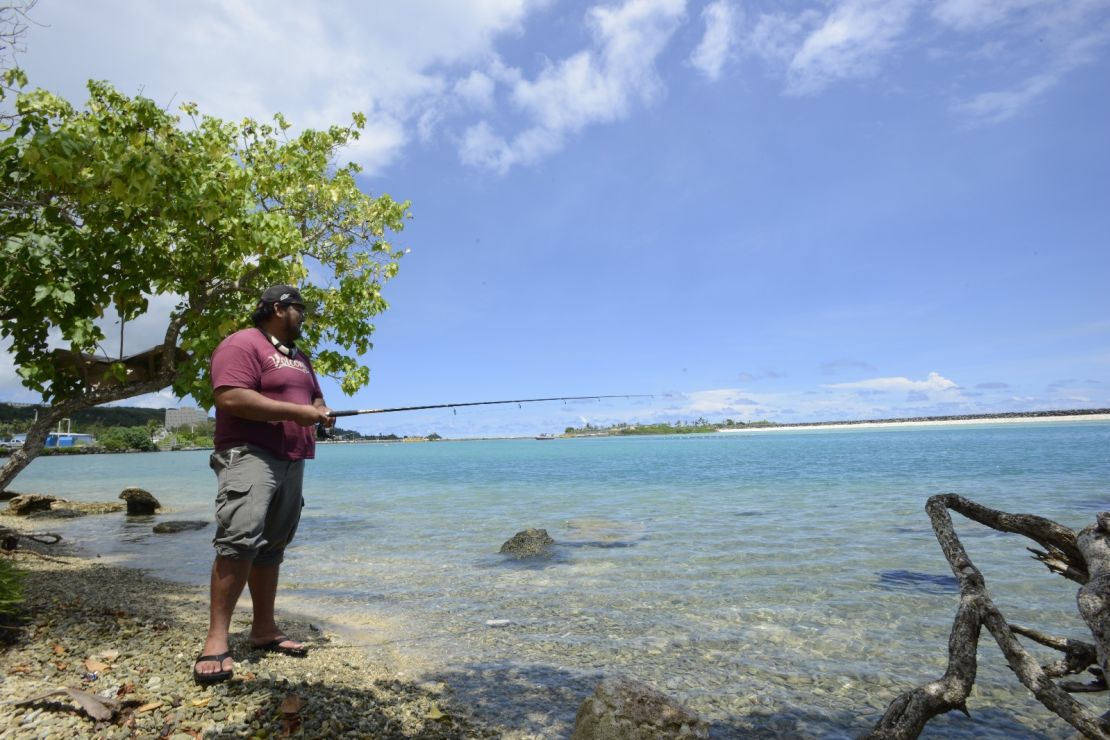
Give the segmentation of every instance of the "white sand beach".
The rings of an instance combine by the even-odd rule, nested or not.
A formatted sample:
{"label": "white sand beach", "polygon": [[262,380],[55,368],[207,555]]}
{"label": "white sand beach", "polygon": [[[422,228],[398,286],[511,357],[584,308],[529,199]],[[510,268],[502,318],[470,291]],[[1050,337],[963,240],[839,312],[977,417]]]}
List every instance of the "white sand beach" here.
{"label": "white sand beach", "polygon": [[960,419],[877,421],[799,424],[767,427],[729,428],[717,429],[723,433],[755,433],[797,431],[816,431],[842,429],[887,428],[910,428],[927,427],[1041,423],[1100,422],[1110,421],[1110,413],[1049,416],[1003,417],[991,417]]}

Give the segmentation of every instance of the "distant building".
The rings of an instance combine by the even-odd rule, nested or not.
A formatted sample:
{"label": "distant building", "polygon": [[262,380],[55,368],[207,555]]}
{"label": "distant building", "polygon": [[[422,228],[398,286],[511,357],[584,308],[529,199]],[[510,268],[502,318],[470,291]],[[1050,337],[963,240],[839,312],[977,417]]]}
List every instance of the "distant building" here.
{"label": "distant building", "polygon": [[52,432],[47,435],[45,442],[45,447],[49,448],[54,447],[72,447],[89,445],[95,443],[95,439],[89,434],[66,433]]}
{"label": "distant building", "polygon": [[168,430],[173,430],[182,427],[206,424],[208,420],[207,413],[202,410],[192,407],[185,407],[176,409],[166,409],[164,426]]}

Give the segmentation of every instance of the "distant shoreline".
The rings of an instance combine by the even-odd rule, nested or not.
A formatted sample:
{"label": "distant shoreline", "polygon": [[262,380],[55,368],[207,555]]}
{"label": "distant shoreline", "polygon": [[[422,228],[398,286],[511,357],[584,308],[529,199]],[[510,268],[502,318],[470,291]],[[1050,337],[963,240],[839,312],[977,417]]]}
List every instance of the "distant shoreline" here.
{"label": "distant shoreline", "polygon": [[769,426],[738,428],[723,428],[716,430],[723,433],[750,433],[789,430],[823,429],[878,428],[969,425],[984,424],[1082,421],[1110,421],[1110,409],[1087,409],[1083,410],[1058,410],[1039,412],[1010,412],[995,414],[941,416],[849,421],[806,422],[773,424]]}

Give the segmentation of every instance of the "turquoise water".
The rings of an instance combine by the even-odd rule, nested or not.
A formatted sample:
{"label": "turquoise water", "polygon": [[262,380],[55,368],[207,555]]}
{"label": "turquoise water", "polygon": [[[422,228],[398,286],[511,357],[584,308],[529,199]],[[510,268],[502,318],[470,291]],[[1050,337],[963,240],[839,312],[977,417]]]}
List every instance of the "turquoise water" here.
{"label": "turquoise water", "polygon": [[[578,705],[602,675],[629,675],[669,691],[714,721],[715,736],[850,737],[866,729],[900,690],[943,674],[947,638],[958,598],[923,507],[928,495],[952,491],[1005,511],[1037,513],[1078,529],[1110,506],[1110,422],[1070,422],[920,428],[823,430],[689,436],[323,446],[306,472],[304,519],[283,571],[285,606],[361,628],[371,661],[403,652],[424,677],[448,680],[459,699],[528,736],[566,736]],[[205,452],[39,459],[16,481],[15,490],[52,492],[82,500],[112,499],[124,485],[142,485],[175,510],[162,518],[210,518],[214,484]],[[1058,634],[1085,636],[1074,606],[1075,586],[1029,559],[1023,538],[996,533],[956,517],[957,528],[1007,619]],[[50,524],[85,546],[175,579],[204,583],[210,563],[212,530],[168,536],[150,535],[149,524],[106,515]],[[939,736],[1066,737],[1069,729],[1027,695],[985,636],[971,720],[957,715],[934,721],[929,732]],[[558,543],[553,558],[536,563],[511,562],[496,553],[502,542],[526,527],[545,527]],[[509,620],[508,626],[487,627],[486,620]]]}

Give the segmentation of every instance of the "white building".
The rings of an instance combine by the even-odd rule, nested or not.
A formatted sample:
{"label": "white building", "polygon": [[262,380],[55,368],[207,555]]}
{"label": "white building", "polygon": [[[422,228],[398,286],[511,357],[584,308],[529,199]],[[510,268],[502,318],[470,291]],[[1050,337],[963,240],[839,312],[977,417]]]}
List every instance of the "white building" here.
{"label": "white building", "polygon": [[200,425],[205,424],[208,420],[207,413],[202,410],[192,407],[185,407],[176,409],[166,409],[165,420],[164,425],[167,430],[173,430],[182,427]]}

